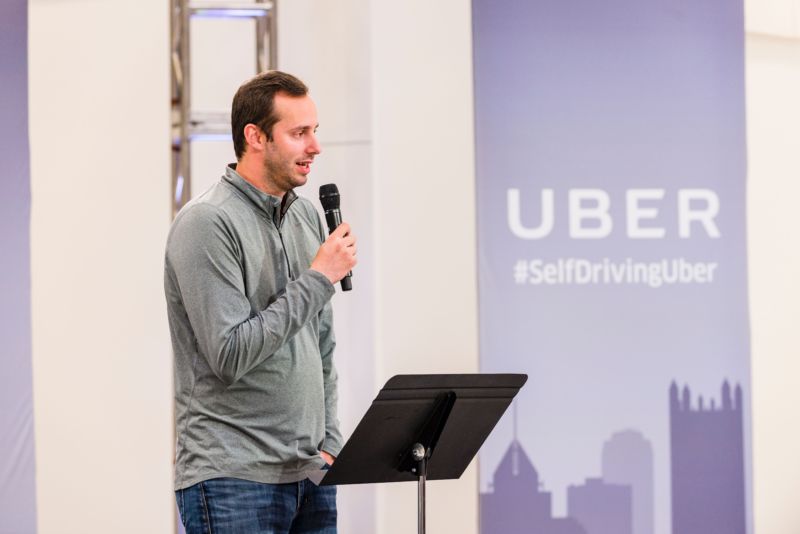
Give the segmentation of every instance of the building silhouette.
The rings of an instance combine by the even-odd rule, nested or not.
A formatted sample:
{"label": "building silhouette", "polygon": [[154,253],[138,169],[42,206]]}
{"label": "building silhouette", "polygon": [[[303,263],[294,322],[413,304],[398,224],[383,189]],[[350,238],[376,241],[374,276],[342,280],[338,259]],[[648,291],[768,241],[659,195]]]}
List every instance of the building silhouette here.
{"label": "building silhouette", "polygon": [[674,381],[669,388],[671,454],[672,534],[746,534],[746,526],[743,429],[743,398],[741,386],[737,385],[733,394],[729,384],[726,380],[721,387],[721,400],[718,406],[713,399],[707,406],[703,398],[699,396],[696,406],[692,406],[690,389],[685,385],[681,392]]}
{"label": "building silhouette", "polygon": [[480,534],[589,534],[577,521],[571,518],[552,518],[552,502],[551,493],[542,491],[538,473],[516,437],[510,445],[494,473],[491,492],[480,495]]}
{"label": "building silhouette", "polygon": [[602,478],[606,483],[627,485],[631,487],[632,509],[632,534],[654,534],[654,478],[653,451],[651,443],[639,432],[635,430],[626,430],[613,434],[609,440],[604,443],[602,453]]}
{"label": "building silhouette", "polygon": [[568,490],[568,516],[578,521],[588,534],[632,534],[632,491],[629,485],[607,483],[603,480],[598,478],[588,478],[583,486],[569,485]]}

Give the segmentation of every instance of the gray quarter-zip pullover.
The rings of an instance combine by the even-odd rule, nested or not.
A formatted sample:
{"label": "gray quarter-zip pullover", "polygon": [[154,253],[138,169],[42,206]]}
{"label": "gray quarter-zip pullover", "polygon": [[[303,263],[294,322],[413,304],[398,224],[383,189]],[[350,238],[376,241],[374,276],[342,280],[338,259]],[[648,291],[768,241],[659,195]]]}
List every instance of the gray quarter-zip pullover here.
{"label": "gray quarter-zip pullover", "polygon": [[168,236],[165,264],[165,288],[175,363],[176,432],[177,444],[175,490],[212,478],[231,477],[267,483],[294,482],[305,478],[304,471],[320,466],[322,449],[336,456],[343,445],[337,417],[337,376],[332,360],[334,345],[330,300],[335,288],[324,275],[308,268],[326,234],[313,204],[291,192],[282,199],[263,193],[244,180],[229,166],[220,182],[179,211]]}

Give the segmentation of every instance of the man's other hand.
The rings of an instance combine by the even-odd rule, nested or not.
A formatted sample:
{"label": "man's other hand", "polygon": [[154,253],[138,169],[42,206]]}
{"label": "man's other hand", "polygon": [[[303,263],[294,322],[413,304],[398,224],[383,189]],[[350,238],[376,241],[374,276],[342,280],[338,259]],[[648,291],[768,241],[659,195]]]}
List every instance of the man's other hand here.
{"label": "man's other hand", "polygon": [[320,455],[329,466],[332,465],[335,459],[333,456],[328,453],[324,451],[320,451]]}
{"label": "man's other hand", "polygon": [[312,263],[310,268],[321,273],[333,284],[341,280],[356,264],[356,238],[350,232],[350,225],[344,222],[334,230],[320,247]]}

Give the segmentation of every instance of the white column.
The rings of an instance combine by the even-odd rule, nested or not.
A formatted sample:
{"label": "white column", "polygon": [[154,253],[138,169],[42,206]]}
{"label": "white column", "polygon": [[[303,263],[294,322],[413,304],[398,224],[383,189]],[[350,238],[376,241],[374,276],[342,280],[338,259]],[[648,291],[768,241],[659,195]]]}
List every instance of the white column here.
{"label": "white column", "polygon": [[164,2],[126,2],[119,0],[29,0],[29,54],[32,215],[32,316],[38,525],[40,534],[135,533],[172,533],[174,526],[174,497],[172,493],[172,363],[163,292],[163,249],[170,220],[169,77],[168,4]]}

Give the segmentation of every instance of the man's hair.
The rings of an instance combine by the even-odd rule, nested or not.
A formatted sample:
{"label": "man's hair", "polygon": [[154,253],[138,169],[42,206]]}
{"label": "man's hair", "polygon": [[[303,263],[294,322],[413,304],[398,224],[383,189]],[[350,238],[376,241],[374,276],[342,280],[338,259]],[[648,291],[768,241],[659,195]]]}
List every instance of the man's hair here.
{"label": "man's hair", "polygon": [[244,129],[247,124],[253,124],[259,127],[266,135],[268,139],[272,141],[272,129],[275,123],[280,119],[274,109],[274,98],[276,93],[284,93],[297,97],[307,95],[308,87],[299,79],[285,72],[274,70],[262,73],[244,83],[237,91],[233,99],[231,115],[232,134],[236,158],[240,160],[246,148]]}

